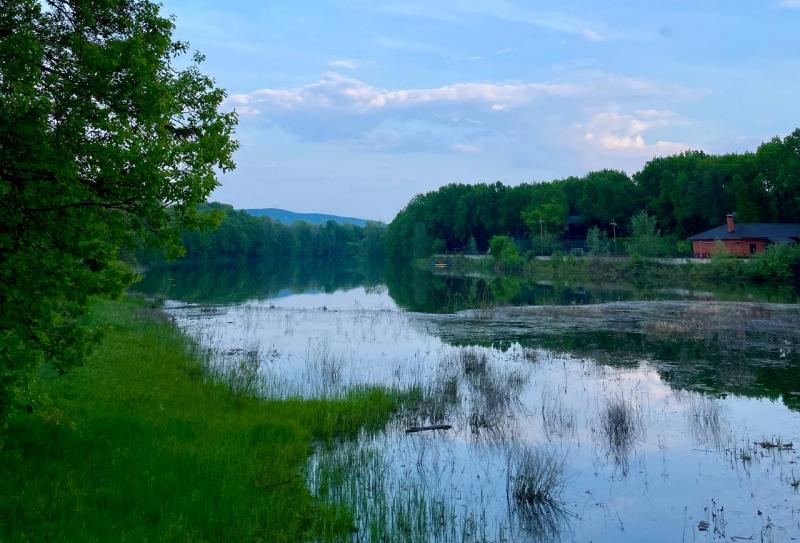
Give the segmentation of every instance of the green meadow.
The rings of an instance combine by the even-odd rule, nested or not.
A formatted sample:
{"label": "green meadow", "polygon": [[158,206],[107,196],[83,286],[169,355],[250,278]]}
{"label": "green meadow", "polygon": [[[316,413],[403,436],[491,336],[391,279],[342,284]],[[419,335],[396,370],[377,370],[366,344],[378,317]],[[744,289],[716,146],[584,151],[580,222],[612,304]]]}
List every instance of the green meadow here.
{"label": "green meadow", "polygon": [[210,377],[194,344],[159,314],[133,299],[95,303],[90,313],[90,325],[103,333],[99,345],[84,365],[62,376],[44,369],[31,384],[32,403],[11,418],[0,457],[0,541],[267,541],[336,540],[353,530],[350,512],[317,501],[308,491],[303,472],[314,447],[325,448],[338,441],[352,439],[361,432],[382,429],[398,404],[398,396],[379,389],[357,390],[338,400],[268,400],[234,395],[228,385]]}

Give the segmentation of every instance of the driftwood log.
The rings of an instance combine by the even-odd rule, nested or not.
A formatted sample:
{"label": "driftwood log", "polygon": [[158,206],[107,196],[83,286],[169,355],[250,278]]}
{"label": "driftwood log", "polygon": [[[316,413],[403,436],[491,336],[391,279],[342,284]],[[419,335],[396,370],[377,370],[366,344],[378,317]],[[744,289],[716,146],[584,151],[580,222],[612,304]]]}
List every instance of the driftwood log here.
{"label": "driftwood log", "polygon": [[439,430],[448,430],[453,427],[450,425],[443,424],[441,425],[436,425],[415,427],[411,427],[406,430],[407,434],[420,432],[424,431]]}

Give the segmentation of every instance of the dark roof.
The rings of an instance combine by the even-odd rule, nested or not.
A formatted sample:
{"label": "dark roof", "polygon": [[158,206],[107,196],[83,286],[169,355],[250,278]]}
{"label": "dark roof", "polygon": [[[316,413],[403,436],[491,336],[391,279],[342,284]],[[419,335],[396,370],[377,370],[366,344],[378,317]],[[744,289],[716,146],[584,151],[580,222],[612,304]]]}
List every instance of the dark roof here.
{"label": "dark roof", "polygon": [[766,239],[774,243],[790,243],[800,237],[800,224],[780,223],[736,223],[734,231],[729,233],[726,224],[687,238],[690,240],[727,240],[750,239]]}

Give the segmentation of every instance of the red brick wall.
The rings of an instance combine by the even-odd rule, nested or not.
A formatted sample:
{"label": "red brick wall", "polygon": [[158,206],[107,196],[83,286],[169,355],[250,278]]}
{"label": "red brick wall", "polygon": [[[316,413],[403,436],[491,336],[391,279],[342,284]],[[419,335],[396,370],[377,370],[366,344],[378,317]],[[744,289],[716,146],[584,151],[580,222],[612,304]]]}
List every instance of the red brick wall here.
{"label": "red brick wall", "polygon": [[[755,253],[759,253],[764,252],[767,244],[766,240],[758,239],[744,239],[740,240],[722,240],[723,245],[730,254],[738,256],[750,256],[752,253],[751,248],[751,244],[755,246]],[[715,249],[717,241],[693,241],[693,252],[696,258],[709,258]]]}

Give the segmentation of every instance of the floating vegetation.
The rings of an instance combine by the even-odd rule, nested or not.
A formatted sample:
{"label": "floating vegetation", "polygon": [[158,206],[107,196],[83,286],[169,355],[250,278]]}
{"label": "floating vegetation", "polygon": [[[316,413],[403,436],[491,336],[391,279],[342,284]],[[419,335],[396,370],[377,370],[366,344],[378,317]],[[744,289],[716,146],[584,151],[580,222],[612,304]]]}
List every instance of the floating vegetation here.
{"label": "floating vegetation", "polygon": [[792,442],[788,442],[786,443],[782,442],[780,438],[776,438],[773,440],[764,440],[760,442],[756,442],[754,443],[763,449],[772,450],[786,451],[790,451],[794,450],[794,446]]}

